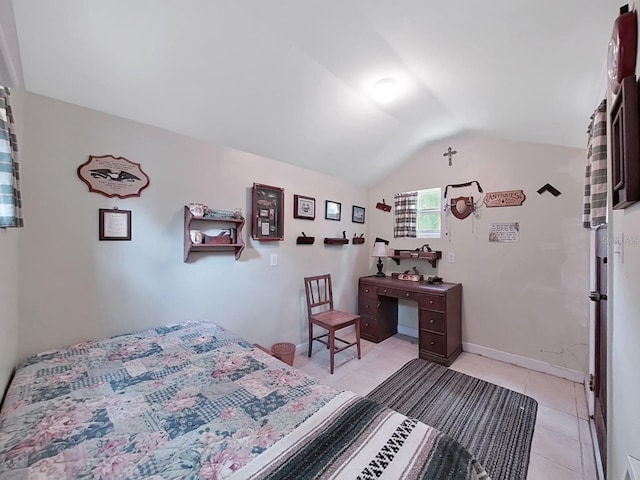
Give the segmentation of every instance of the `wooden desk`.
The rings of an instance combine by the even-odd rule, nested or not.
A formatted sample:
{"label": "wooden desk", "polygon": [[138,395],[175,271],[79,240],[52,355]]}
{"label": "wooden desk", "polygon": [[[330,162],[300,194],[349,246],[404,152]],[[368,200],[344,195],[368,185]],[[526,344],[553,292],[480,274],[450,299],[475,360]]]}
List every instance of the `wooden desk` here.
{"label": "wooden desk", "polygon": [[419,357],[434,362],[449,366],[462,351],[461,336],[461,304],[462,284],[445,283],[438,285],[431,285],[424,282],[414,282],[394,279],[390,277],[367,276],[359,279],[359,313],[361,317],[361,338],[378,343],[397,333],[397,309],[398,299],[404,299],[418,302],[419,312]]}

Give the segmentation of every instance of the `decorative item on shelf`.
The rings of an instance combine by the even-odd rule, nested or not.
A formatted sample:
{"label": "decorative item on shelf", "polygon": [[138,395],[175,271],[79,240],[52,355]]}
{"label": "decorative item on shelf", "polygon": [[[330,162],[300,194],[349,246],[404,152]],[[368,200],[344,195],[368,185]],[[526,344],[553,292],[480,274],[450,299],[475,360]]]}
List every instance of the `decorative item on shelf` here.
{"label": "decorative item on shelf", "polygon": [[199,244],[203,243],[203,232],[200,230],[193,229],[188,231],[192,242],[194,244]]}
{"label": "decorative item on shelf", "polygon": [[[415,250],[410,250],[394,249],[394,253],[390,257],[399,265],[401,259],[418,259],[427,261],[431,264],[433,268],[436,268],[438,260],[442,258],[442,251],[433,251],[426,245]],[[424,251],[425,247],[430,250]]]}
{"label": "decorative item on shelf", "polygon": [[485,195],[483,201],[484,205],[489,208],[496,207],[521,206],[526,199],[526,197],[523,190],[509,190],[511,191],[487,192]]}
{"label": "decorative item on shelf", "polygon": [[363,236],[364,236],[364,234],[360,234],[359,238],[354,232],[354,236],[352,240],[352,244],[364,244],[365,240]]}
{"label": "decorative item on shelf", "polygon": [[132,162],[123,157],[115,157],[111,155],[97,156],[91,155],[88,161],[78,167],[77,172],[78,177],[89,187],[89,191],[109,197],[127,198],[140,196],[142,191],[149,186],[150,182],[149,178],[141,168],[140,164]]}
{"label": "decorative item on shelf", "polygon": [[307,237],[305,233],[301,231],[302,235],[303,236],[298,236],[296,242],[296,244],[304,244],[309,245],[314,243],[315,239],[315,237]]}
{"label": "decorative item on shelf", "polygon": [[557,189],[548,183],[547,182],[544,186],[537,190],[537,194],[542,194],[547,191],[556,197],[562,194],[561,193],[558,189]]}
{"label": "decorative item on shelf", "polygon": [[388,245],[389,241],[377,237],[374,243],[374,250],[372,256],[375,257],[379,257],[376,265],[378,272],[374,275],[377,277],[383,277],[387,275],[382,271],[383,267],[382,257],[383,258],[389,257],[387,244]]}
{"label": "decorative item on shelf", "polygon": [[343,231],[343,237],[341,238],[333,238],[325,237],[324,239],[324,243],[328,245],[342,245],[347,244],[350,242],[349,241],[346,237],[346,231]]}
{"label": "decorative item on shelf", "polygon": [[384,197],[381,204],[379,201],[376,205],[376,208],[383,211],[388,212],[392,211],[391,210],[391,206],[386,204],[385,201]]}
{"label": "decorative item on shelf", "polygon": [[237,218],[242,218],[241,211],[240,209],[240,215],[236,217],[236,212],[230,211],[229,210],[211,209],[205,206],[204,209],[204,216],[205,218],[225,220],[231,220]]}
{"label": "decorative item on shelf", "polygon": [[448,149],[449,150],[442,155],[449,158],[449,166],[452,166],[452,159],[453,155],[457,154],[458,152],[454,150],[449,146]]}
{"label": "decorative item on shelf", "polygon": [[253,199],[252,203],[253,221],[252,238],[261,241],[280,241],[284,240],[284,189],[277,187],[261,184],[254,183],[252,195]]}
{"label": "decorative item on shelf", "polygon": [[189,209],[191,213],[194,217],[200,218],[205,216],[206,211],[208,211],[208,207],[201,203],[190,203],[189,205]]}
{"label": "decorative item on shelf", "polygon": [[131,241],[131,210],[120,210],[117,206],[112,209],[99,209],[99,241]]}
{"label": "decorative item on shelf", "polygon": [[430,284],[441,284],[443,283],[443,279],[440,277],[436,275],[437,276],[429,277],[427,279],[427,283]]}
{"label": "decorative item on shelf", "polygon": [[234,217],[237,219],[239,219],[243,217],[243,213],[242,208],[239,207],[234,210]]}
{"label": "decorative item on shelf", "polygon": [[221,232],[217,235],[203,235],[203,243],[208,244],[232,244],[232,232],[230,228]]}

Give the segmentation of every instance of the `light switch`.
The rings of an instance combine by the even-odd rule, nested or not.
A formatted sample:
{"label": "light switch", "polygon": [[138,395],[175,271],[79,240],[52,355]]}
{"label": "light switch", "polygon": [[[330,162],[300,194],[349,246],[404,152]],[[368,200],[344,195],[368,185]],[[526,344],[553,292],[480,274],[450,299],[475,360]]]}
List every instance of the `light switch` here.
{"label": "light switch", "polygon": [[453,252],[449,252],[448,255],[448,263],[455,263],[455,253]]}
{"label": "light switch", "polygon": [[276,254],[271,254],[271,263],[270,263],[272,267],[278,266],[278,255]]}

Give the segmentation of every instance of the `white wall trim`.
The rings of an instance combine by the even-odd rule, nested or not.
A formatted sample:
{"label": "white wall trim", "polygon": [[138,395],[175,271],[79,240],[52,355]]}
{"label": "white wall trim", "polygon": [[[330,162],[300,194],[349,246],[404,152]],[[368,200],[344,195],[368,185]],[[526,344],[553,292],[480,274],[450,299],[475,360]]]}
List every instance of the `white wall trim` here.
{"label": "white wall trim", "polygon": [[564,367],[510,353],[497,350],[487,347],[466,342],[462,342],[464,352],[480,355],[497,360],[559,377],[583,384],[585,383],[586,373]]}

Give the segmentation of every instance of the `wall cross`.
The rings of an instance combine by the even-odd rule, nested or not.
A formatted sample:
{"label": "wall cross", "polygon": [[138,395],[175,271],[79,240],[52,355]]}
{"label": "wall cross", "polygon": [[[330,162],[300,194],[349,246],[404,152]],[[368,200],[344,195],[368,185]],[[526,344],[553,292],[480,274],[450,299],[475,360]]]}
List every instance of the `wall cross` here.
{"label": "wall cross", "polygon": [[449,166],[452,166],[452,156],[458,153],[457,151],[451,149],[453,148],[449,147],[448,146],[448,151],[443,154],[443,156],[447,157],[448,155],[449,159]]}

